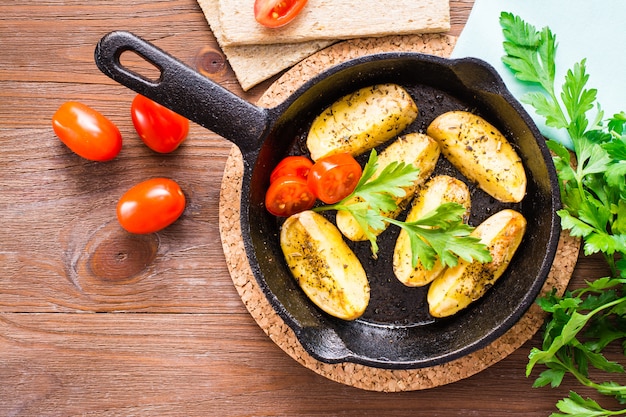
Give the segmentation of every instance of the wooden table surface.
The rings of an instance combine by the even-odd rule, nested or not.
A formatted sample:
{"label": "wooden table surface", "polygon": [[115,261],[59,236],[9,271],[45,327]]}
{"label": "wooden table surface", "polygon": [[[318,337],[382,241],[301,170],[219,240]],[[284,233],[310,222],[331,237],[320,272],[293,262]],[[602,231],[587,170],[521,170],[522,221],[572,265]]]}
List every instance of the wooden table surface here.
{"label": "wooden table surface", "polygon": [[[544,416],[555,410],[554,404],[572,388],[584,395],[595,395],[568,377],[559,389],[533,389],[524,372],[529,350],[540,343],[538,335],[507,358],[477,375],[452,384],[429,390],[388,394],[361,390],[330,381],[295,362],[266,336],[248,313],[233,286],[222,251],[218,226],[218,207],[221,178],[231,144],[210,131],[192,124],[188,141],[172,155],[158,155],[148,150],[135,134],[128,111],[134,93],[101,74],[93,63],[93,47],[110,30],[123,29],[134,31],[253,103],[271,83],[272,79],[244,94],[224,60],[196,0],[10,0],[0,4],[0,217],[0,416],[343,416],[503,416]],[[180,221],[156,235],[132,236],[122,232],[115,219],[115,205],[122,192],[143,179],[161,175],[177,179],[188,196],[188,205]],[[91,163],[71,153],[53,134],[50,117],[64,101],[78,100],[98,109],[117,124],[125,139],[123,151],[113,162]],[[580,257],[571,286],[606,274],[601,259]],[[472,0],[451,1],[453,35],[459,35],[472,5]]]}

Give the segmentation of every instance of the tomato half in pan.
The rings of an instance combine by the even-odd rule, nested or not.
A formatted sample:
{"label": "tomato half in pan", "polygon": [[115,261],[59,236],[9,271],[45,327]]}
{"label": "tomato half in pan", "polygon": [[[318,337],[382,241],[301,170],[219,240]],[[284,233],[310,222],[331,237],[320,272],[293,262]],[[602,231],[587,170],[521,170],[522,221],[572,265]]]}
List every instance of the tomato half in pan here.
{"label": "tomato half in pan", "polygon": [[309,172],[307,184],[316,197],[327,204],[333,204],[340,201],[352,193],[360,179],[362,172],[361,166],[352,155],[345,153],[341,153],[328,156],[317,160]]}

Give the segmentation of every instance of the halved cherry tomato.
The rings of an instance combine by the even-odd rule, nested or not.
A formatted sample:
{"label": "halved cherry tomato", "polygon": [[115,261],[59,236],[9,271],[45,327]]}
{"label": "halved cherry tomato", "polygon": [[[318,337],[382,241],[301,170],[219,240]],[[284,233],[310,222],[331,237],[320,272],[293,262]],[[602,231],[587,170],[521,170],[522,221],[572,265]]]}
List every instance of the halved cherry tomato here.
{"label": "halved cherry tomato", "polygon": [[304,156],[288,156],[281,161],[272,172],[270,178],[270,183],[283,176],[298,176],[306,179],[310,170],[314,163],[308,158]]}
{"label": "halved cherry tomato", "polygon": [[261,24],[270,28],[275,28],[283,26],[290,22],[299,14],[306,4],[308,0],[256,0],[254,6],[254,11],[255,19]]}
{"label": "halved cherry tomato", "polygon": [[144,143],[153,150],[160,153],[168,153],[177,149],[187,136],[189,129],[189,123],[188,119],[153,101],[141,95],[137,95],[133,100],[131,106],[131,116],[134,127]]}
{"label": "halved cherry tomato", "polygon": [[293,214],[310,209],[315,203],[315,197],[308,187],[306,179],[298,176],[282,176],[271,183],[267,191],[265,199],[265,204],[268,211],[276,216],[287,217]]}
{"label": "halved cherry tomato", "polygon": [[308,181],[308,186],[317,198],[327,204],[333,204],[340,201],[351,193],[355,188],[362,174],[362,169],[359,163],[348,153],[342,153],[328,156],[317,160],[309,172]]}
{"label": "halved cherry tomato", "polygon": [[166,178],[152,178],[136,185],[129,189],[119,200],[117,206],[117,215],[120,225],[129,232],[137,234],[153,233],[168,226],[178,219],[185,209],[186,199],[179,185],[173,180]]}
{"label": "halved cherry tomato", "polygon": [[122,136],[115,124],[97,111],[86,105],[73,101],[69,101],[62,104],[52,117],[53,130],[63,143],[75,153],[84,158],[95,161],[107,161],[117,157],[122,147]]}

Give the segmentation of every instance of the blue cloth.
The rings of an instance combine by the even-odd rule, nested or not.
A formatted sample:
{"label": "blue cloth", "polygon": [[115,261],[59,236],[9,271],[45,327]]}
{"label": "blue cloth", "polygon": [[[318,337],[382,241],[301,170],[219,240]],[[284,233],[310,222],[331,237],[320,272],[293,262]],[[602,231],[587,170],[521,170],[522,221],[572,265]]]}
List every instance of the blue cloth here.
{"label": "blue cloth", "polygon": [[[626,0],[476,0],[467,23],[459,38],[452,54],[453,58],[472,56],[483,59],[496,68],[510,91],[518,100],[534,88],[515,79],[511,72],[501,61],[504,51],[502,44],[504,39],[499,21],[501,12],[510,12],[539,29],[548,26],[555,35],[557,43],[557,56],[556,91],[560,93],[565,74],[576,63],[586,58],[586,66],[589,77],[587,88],[596,88],[598,92],[598,100],[606,118],[621,111],[626,111]],[[523,104],[544,136],[558,141],[571,149],[573,144],[565,131],[550,128],[545,125],[544,118],[536,114],[530,105]],[[587,116],[592,120],[597,116],[594,109]]]}

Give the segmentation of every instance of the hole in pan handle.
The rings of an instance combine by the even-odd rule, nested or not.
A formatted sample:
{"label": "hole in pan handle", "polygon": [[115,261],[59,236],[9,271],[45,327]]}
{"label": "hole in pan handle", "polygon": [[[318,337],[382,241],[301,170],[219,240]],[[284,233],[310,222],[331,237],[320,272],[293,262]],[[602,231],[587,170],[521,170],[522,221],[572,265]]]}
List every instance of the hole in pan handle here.
{"label": "hole in pan handle", "polygon": [[[114,31],[104,36],[96,46],[94,56],[96,64],[103,73],[121,84],[163,105],[187,118],[233,142],[245,153],[258,150],[265,131],[269,123],[269,115],[268,110],[254,106],[186,65],[154,45],[134,34],[124,31]],[[120,60],[121,55],[128,51],[133,52],[159,70],[160,76],[155,80],[125,67]]]}

